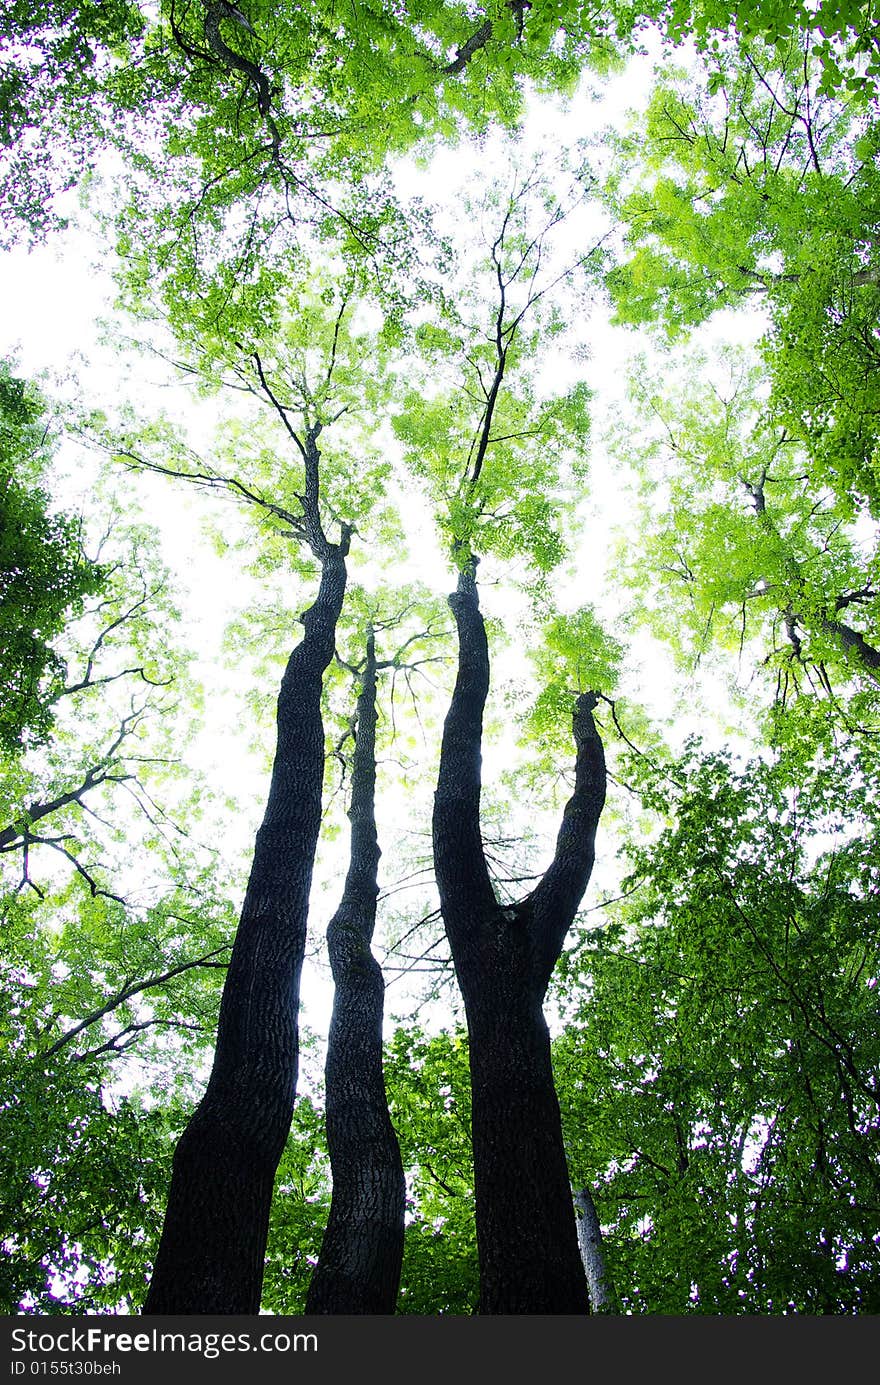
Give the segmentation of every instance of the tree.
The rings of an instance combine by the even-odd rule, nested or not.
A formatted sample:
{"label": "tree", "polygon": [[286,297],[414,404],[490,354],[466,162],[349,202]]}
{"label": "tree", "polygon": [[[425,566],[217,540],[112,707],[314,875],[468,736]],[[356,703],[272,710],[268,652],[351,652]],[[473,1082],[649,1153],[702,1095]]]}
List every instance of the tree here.
{"label": "tree", "polygon": [[451,602],[459,634],[459,673],[444,731],[433,821],[435,864],[441,907],[468,1019],[472,1089],[476,1214],[481,1283],[481,1313],[585,1312],[588,1306],[583,1268],[578,1251],[569,1181],[552,1073],[549,1035],[541,1008],[550,976],[587,883],[593,865],[595,835],[605,796],[604,752],[592,718],[595,696],[582,694],[577,698],[573,726],[577,752],[575,792],[567,804],[553,863],[533,891],[511,908],[498,902],[486,865],[479,828],[481,729],[489,678],[489,654],[478,603],[473,560],[469,557]]}
{"label": "tree", "polygon": [[297,393],[303,426],[297,431],[269,380],[259,354],[249,363],[264,398],[276,412],[303,464],[303,479],[296,512],[262,498],[236,478],[220,478],[205,472],[190,472],[188,479],[230,490],[279,521],[288,535],[307,543],[321,573],[316,599],[301,617],[305,634],[288,659],[278,696],[276,750],[265,814],[257,836],[247,889],[223,993],[213,1065],[207,1089],[177,1145],[165,1220],[144,1312],[255,1313],[259,1308],[273,1182],[291,1122],[298,1067],[298,1003],[313,863],[321,819],[324,749],[321,699],[323,675],[334,654],[335,631],[345,592],[351,524],[343,522],[338,540],[329,540],[322,521],[319,436],[333,413],[334,368],[345,303],[336,318],[326,375],[314,389],[303,372],[287,383]]}
{"label": "tree", "polygon": [[336,987],[325,1071],[327,1137],[334,1187],[329,1215],[306,1303],[307,1313],[393,1313],[396,1302],[403,1254],[405,1185],[399,1146],[388,1112],[382,1064],[383,975],[369,947],[375,925],[379,850],[375,818],[375,763],[377,658],[373,625],[367,626],[365,656],[360,676],[352,770],[350,861],[342,899],[327,929],[328,953]]}
{"label": "tree", "polygon": [[[427,418],[408,415],[398,427],[411,449],[424,437],[434,452],[415,461],[444,497],[442,519],[460,574],[450,603],[458,631],[458,673],[443,732],[433,815],[434,862],[440,905],[468,1021],[481,1312],[583,1312],[588,1306],[551,1067],[549,1036],[541,1007],[545,989],[593,867],[595,834],[605,797],[604,754],[591,714],[597,698],[587,691],[571,699],[576,757],[574,793],[567,804],[552,864],[526,898],[507,903],[497,897],[487,866],[480,827],[482,722],[489,685],[489,650],[476,587],[477,550],[506,556],[514,552],[544,574],[552,571],[564,549],[543,496],[558,463],[552,447],[583,425],[582,393],[543,400],[532,385],[524,320],[543,311],[549,290],[571,278],[574,265],[552,272],[551,232],[565,215],[538,178],[521,182],[495,212],[500,225],[488,257],[495,299],[490,332],[452,340],[468,370],[467,385],[450,409],[447,395],[430,402]],[[527,226],[531,198],[551,211],[536,233]],[[438,354],[450,348],[442,333],[430,341]],[[444,433],[431,426],[445,412]]]}
{"label": "tree", "polygon": [[591,1311],[596,1312],[608,1307],[611,1298],[602,1246],[602,1233],[594,1201],[588,1189],[580,1188],[573,1194],[578,1217],[578,1242],[587,1280]]}
{"label": "tree", "polygon": [[[308,889],[320,815],[321,761],[296,763],[298,783],[314,785],[313,834],[286,838],[283,854],[276,841],[262,860],[260,833],[251,884],[265,873],[264,889],[288,890],[284,871],[298,871],[297,907],[275,926],[285,934],[281,963],[273,977],[267,977],[264,955],[258,969],[250,959],[260,950],[248,939],[264,926],[251,921],[247,897],[224,993],[213,1074],[205,1098],[178,1147],[167,1216],[146,1312],[170,1309],[253,1311],[258,1299],[272,1180],[289,1123],[295,1076],[292,1029],[304,942]],[[148,463],[155,469],[240,498],[282,531],[308,542],[324,573],[316,611],[331,611],[322,588],[337,569],[344,575],[350,525],[345,520],[342,543],[329,546],[321,526],[317,438],[324,426],[350,408],[349,399],[363,400],[366,378],[349,364],[354,345],[347,332],[345,302],[333,320],[321,320],[321,309],[301,311],[290,327],[291,341],[270,367],[265,344],[249,353],[237,343],[219,358],[237,385],[257,394],[270,406],[306,464],[304,488],[283,472],[270,501],[263,485],[192,461],[178,451],[168,462]],[[298,723],[288,725],[283,708],[279,715],[280,738],[302,734],[307,706],[320,718],[321,676],[329,661],[345,582],[336,582],[331,613],[322,625],[321,658],[303,684],[297,660],[306,659],[311,631],[307,613],[305,642],[293,656],[282,686],[282,704],[297,707]],[[539,499],[540,473],[533,480],[533,492],[512,507],[511,515],[486,516],[482,526],[504,544],[510,528],[523,530],[515,545],[536,550],[553,562],[558,548],[545,530],[550,508]],[[538,414],[545,443],[562,436],[569,419],[578,420],[582,402],[577,390],[571,398],[510,406],[514,428],[506,452],[518,436],[530,437],[529,410]],[[514,339],[525,308],[508,324],[503,292],[499,318],[502,358],[476,474],[491,444],[500,457],[505,439],[488,438],[492,423],[501,426],[506,412],[497,400],[499,381],[520,353]],[[374,499],[362,460],[348,460],[343,476],[358,474],[356,492],[346,494],[339,475],[323,469],[324,499],[331,511],[354,517],[358,494]],[[260,1022],[271,1053],[262,1066],[264,1088],[252,1076],[263,1039],[250,1033],[246,1042],[232,1021],[238,1005],[268,993],[268,1007]],[[524,255],[513,245],[511,284],[533,258],[538,266],[545,238],[542,232]],[[142,452],[132,443],[119,452],[137,465],[145,464]],[[305,423],[298,433],[290,419],[292,394]],[[327,344],[323,361],[307,363],[323,333]],[[227,1210],[231,1201],[242,1224],[230,1235]],[[533,307],[546,291],[531,285],[526,308]],[[488,501],[491,468],[486,468],[480,495]],[[209,341],[206,349],[219,353],[224,348]],[[568,1198],[569,1225],[574,1240],[574,1223]],[[499,477],[493,478],[497,494],[504,494]]]}

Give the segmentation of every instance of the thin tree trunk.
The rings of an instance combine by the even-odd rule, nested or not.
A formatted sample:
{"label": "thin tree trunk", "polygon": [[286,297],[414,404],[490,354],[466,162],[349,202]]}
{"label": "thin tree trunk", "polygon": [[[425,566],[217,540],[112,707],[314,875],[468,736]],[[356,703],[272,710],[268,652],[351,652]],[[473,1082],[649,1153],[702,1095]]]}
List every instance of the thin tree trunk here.
{"label": "thin tree trunk", "polygon": [[610,1298],[600,1224],[592,1197],[588,1189],[583,1188],[574,1192],[574,1202],[578,1216],[577,1225],[579,1247],[586,1274],[591,1310],[595,1313],[610,1303]]}
{"label": "thin tree trunk", "polygon": [[327,929],[329,957],[336,987],[326,1063],[326,1124],[333,1185],[330,1213],[305,1305],[307,1314],[393,1314],[399,1285],[404,1239],[405,1183],[398,1141],[389,1116],[384,1079],[382,1046],[384,979],[370,946],[375,925],[379,850],[375,818],[376,667],[374,638],[371,630],[357,711],[356,734],[352,779],[350,863],[342,899]]}
{"label": "thin tree trunk", "polygon": [[257,836],[249,881],[221,1002],[214,1063],[206,1092],[178,1142],[163,1230],[144,1314],[254,1314],[259,1311],[267,1233],[275,1172],[288,1135],[298,1073],[298,1004],[313,863],[320,824],[324,759],[324,736],[320,705],[323,675],[334,653],[335,629],[345,592],[348,533],[337,546],[323,542],[321,583],[316,601],[303,615],[304,637],[290,656],[281,684],[277,710],[277,743],[267,807]]}
{"label": "thin tree trunk", "polygon": [[479,828],[482,719],[489,683],[489,656],[476,585],[476,561],[471,557],[460,573],[457,590],[450,600],[459,634],[459,670],[445,726],[434,812],[434,859],[442,912],[466,1009],[470,1043],[477,1238],[480,1267],[480,1312],[486,1314],[560,1314],[589,1312],[586,1280],[580,1254],[551,1062],[549,1035],[541,1007],[547,985],[593,867],[595,834],[605,797],[605,758],[591,713],[596,698],[587,693],[577,698],[573,726],[577,754],[575,791],[565,810],[553,862],[533,892],[513,907],[498,904],[488,872]]}

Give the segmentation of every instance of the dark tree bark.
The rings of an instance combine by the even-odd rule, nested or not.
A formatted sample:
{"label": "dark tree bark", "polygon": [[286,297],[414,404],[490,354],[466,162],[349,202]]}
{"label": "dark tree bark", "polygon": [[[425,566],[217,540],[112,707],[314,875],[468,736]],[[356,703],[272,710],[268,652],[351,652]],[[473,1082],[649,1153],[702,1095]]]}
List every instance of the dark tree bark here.
{"label": "dark tree bark", "polygon": [[351,826],[350,863],[341,902],[327,929],[329,958],[336,987],[326,1063],[326,1124],[333,1185],[330,1213],[305,1306],[308,1314],[393,1314],[399,1285],[404,1241],[405,1183],[398,1141],[390,1119],[384,1082],[382,1044],[384,979],[370,946],[375,925],[379,850],[375,818],[376,664],[374,638],[370,631],[357,713],[350,816]]}
{"label": "dark tree bark", "polygon": [[825,616],[819,622],[821,630],[835,640],[847,659],[858,667],[876,682],[880,680],[880,650],[870,644],[862,633],[841,621]]}
{"label": "dark tree bark", "polygon": [[277,742],[267,806],[257,837],[248,885],[222,997],[214,1061],[207,1089],[177,1145],[163,1230],[144,1314],[256,1314],[259,1310],[270,1208],[276,1169],[289,1132],[298,1073],[298,1007],[312,871],[321,817],[324,751],[321,699],[323,675],[334,653],[336,625],[344,597],[350,531],[344,527],[340,542],[332,545],[323,533],[318,510],[318,424],[309,430],[303,450],[306,466],[303,527],[322,569],[318,596],[302,617],[304,636],[290,656],[281,684],[277,707]]}
{"label": "dark tree bark", "polygon": [[466,1010],[470,1044],[477,1237],[480,1266],[480,1312],[484,1314],[564,1314],[590,1311],[581,1258],[551,1063],[550,1042],[542,1005],[549,979],[592,871],[596,830],[605,798],[605,755],[590,712],[597,699],[588,693],[577,698],[573,724],[576,753],[576,788],[565,809],[553,861],[534,891],[514,906],[502,906],[496,898],[485,859],[480,828],[482,716],[489,685],[489,656],[475,578],[476,562],[471,558],[460,573],[456,592],[449,598],[459,634],[459,672],[444,729],[433,823],[435,868],[443,917]]}

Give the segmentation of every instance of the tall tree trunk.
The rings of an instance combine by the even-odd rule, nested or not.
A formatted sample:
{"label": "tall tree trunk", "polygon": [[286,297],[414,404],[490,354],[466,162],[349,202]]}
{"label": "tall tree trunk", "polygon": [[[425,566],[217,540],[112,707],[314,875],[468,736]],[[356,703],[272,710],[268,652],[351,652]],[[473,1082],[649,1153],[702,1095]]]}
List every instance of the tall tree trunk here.
{"label": "tall tree trunk", "polygon": [[549,1036],[542,1008],[547,985],[593,867],[595,835],[605,796],[605,757],[591,714],[596,698],[588,693],[577,698],[573,726],[577,754],[575,791],[565,810],[552,864],[531,894],[514,906],[499,905],[488,873],[480,830],[482,717],[489,684],[489,656],[476,585],[476,559],[470,558],[460,573],[457,590],[450,599],[459,635],[459,671],[444,729],[433,823],[435,868],[444,921],[466,1010],[470,1044],[477,1237],[480,1266],[480,1312],[486,1314],[539,1314],[588,1313],[589,1308],[552,1071]]}
{"label": "tall tree trunk", "polygon": [[316,602],[303,614],[304,636],[291,655],[281,682],[277,708],[277,743],[267,807],[257,837],[248,885],[222,997],[213,1067],[206,1092],[178,1142],[163,1230],[144,1314],[256,1314],[259,1310],[270,1207],[276,1170],[289,1131],[298,1072],[298,1005],[313,862],[320,825],[324,760],[324,733],[320,707],[323,675],[333,655],[336,624],[345,594],[348,533],[338,545],[323,543],[321,580]]}
{"label": "tall tree trunk", "polygon": [[307,1314],[393,1314],[400,1280],[404,1236],[405,1182],[398,1141],[389,1114],[384,1080],[382,1046],[384,979],[370,947],[375,924],[379,849],[375,818],[376,664],[374,638],[370,630],[361,691],[358,699],[350,816],[351,826],[350,863],[342,899],[327,929],[329,957],[336,987],[326,1063],[326,1123],[333,1187],[329,1217],[306,1302]]}

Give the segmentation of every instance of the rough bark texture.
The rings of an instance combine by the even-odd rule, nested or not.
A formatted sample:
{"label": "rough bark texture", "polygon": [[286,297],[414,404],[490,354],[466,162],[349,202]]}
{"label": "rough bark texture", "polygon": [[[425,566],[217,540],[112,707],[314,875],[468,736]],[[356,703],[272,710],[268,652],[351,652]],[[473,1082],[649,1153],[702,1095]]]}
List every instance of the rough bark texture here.
{"label": "rough bark texture", "polygon": [[861,632],[838,620],[825,617],[820,620],[820,628],[836,642],[846,657],[868,674],[875,682],[880,680],[880,652],[868,642]]}
{"label": "rough bark texture", "polygon": [[580,1254],[542,1002],[567,931],[584,892],[593,865],[595,835],[605,796],[605,756],[590,713],[596,699],[588,693],[578,698],[573,720],[577,754],[575,792],[566,807],[552,864],[533,892],[515,906],[498,905],[485,861],[479,821],[482,717],[489,684],[488,651],[472,559],[460,574],[457,591],[450,599],[459,634],[459,671],[444,731],[434,813],[434,858],[442,912],[465,1005],[470,1039],[477,1237],[480,1266],[480,1312],[486,1314],[556,1314],[589,1312],[589,1299]]}
{"label": "rough bark texture", "polygon": [[329,957],[336,986],[325,1070],[327,1134],[333,1185],[329,1217],[306,1303],[307,1314],[393,1314],[400,1278],[404,1236],[405,1182],[398,1142],[390,1119],[384,1082],[382,1048],[384,979],[370,947],[375,923],[379,850],[375,819],[376,668],[373,635],[369,636],[361,693],[358,700],[351,808],[351,855],[343,896],[327,932]]}
{"label": "rough bark texture", "polygon": [[251,872],[221,1003],[214,1063],[207,1090],[178,1143],[161,1241],[143,1313],[153,1314],[256,1314],[259,1310],[268,1223],[275,1172],[289,1131],[298,1071],[298,1004],[313,861],[320,824],[325,738],[320,707],[323,674],[334,652],[335,629],[345,590],[347,538],[338,545],[323,544],[321,583],[316,601],[303,617],[304,637],[290,656],[281,684],[277,709],[277,745],[265,817],[257,833]]}
{"label": "rough bark texture", "polygon": [[582,1188],[574,1193],[574,1202],[578,1214],[577,1227],[580,1250],[586,1274],[591,1308],[595,1313],[610,1303],[610,1297],[599,1220],[592,1197],[588,1189]]}

